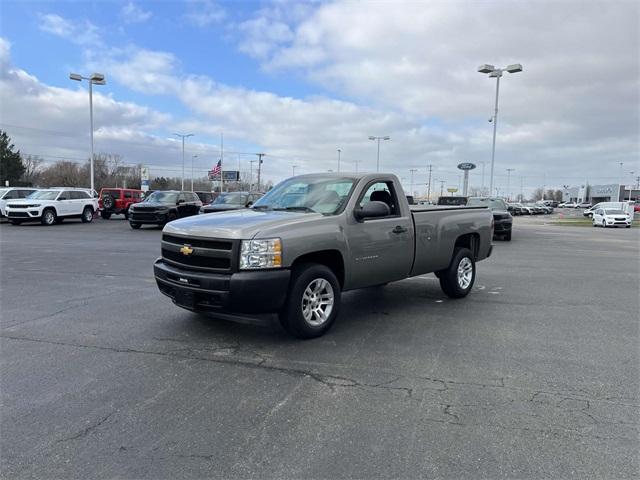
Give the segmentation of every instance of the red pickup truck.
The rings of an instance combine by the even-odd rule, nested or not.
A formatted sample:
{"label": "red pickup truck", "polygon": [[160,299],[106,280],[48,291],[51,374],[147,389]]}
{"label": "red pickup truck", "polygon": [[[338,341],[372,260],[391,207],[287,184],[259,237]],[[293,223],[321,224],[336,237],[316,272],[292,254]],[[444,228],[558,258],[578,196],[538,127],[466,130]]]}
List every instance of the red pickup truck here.
{"label": "red pickup truck", "polygon": [[107,221],[113,214],[124,214],[126,220],[128,217],[128,210],[130,205],[142,201],[144,196],[143,190],[116,188],[104,188],[100,190],[99,202],[99,206],[101,217]]}

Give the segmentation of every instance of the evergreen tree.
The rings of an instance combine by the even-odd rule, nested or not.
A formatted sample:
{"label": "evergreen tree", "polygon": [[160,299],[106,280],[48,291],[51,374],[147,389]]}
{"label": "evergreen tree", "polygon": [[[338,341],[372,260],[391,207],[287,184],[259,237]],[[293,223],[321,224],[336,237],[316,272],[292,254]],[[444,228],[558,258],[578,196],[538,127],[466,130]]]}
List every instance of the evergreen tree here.
{"label": "evergreen tree", "polygon": [[4,186],[6,181],[9,180],[9,185],[13,186],[17,184],[25,171],[19,151],[14,151],[15,148],[6,132],[0,130],[0,187]]}

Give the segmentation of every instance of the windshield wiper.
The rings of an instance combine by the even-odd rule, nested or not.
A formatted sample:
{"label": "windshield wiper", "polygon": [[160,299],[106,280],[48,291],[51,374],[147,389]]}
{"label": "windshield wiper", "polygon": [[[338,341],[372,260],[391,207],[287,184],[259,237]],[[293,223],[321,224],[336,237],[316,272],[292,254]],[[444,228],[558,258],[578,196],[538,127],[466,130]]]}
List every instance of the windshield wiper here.
{"label": "windshield wiper", "polygon": [[299,211],[316,213],[315,210],[305,206],[287,206],[289,207],[274,208],[274,210],[283,211]]}
{"label": "windshield wiper", "polygon": [[264,209],[266,210],[271,209],[271,206],[269,205],[254,205],[250,208],[258,210],[259,209]]}

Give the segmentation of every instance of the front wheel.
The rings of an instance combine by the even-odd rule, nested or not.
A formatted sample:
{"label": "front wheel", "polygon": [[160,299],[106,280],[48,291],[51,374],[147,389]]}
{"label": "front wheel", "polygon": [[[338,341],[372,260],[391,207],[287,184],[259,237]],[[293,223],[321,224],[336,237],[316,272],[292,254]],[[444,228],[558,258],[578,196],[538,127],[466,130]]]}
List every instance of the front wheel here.
{"label": "front wheel", "polygon": [[439,272],[440,285],[443,292],[450,298],[462,298],[468,295],[474,284],[476,272],[474,256],[470,250],[466,248],[458,248],[454,253],[451,263],[447,269]]}
{"label": "front wheel", "polygon": [[81,218],[82,223],[90,223],[93,219],[93,210],[89,207],[85,207],[82,213]]}
{"label": "front wheel", "polygon": [[321,336],[329,330],[338,315],[341,301],[341,292],[340,285],[335,275],[328,267],[318,264],[303,264],[293,268],[288,297],[285,305],[280,314],[280,321],[284,329],[293,336],[304,340]]}
{"label": "front wheel", "polygon": [[510,230],[508,233],[504,235],[504,240],[507,241],[511,241],[512,236],[512,232]]}
{"label": "front wheel", "polygon": [[607,227],[606,221],[604,219],[602,222],[602,227],[605,228]]}
{"label": "front wheel", "polygon": [[129,221],[131,229],[139,229],[141,228],[141,224],[140,223],[130,222]]}
{"label": "front wheel", "polygon": [[21,220],[18,220],[12,219],[8,221],[13,225],[20,225],[22,223]]}
{"label": "front wheel", "polygon": [[51,209],[46,209],[43,213],[41,219],[41,223],[44,225],[50,226],[54,224],[56,221],[56,216],[55,212]]}

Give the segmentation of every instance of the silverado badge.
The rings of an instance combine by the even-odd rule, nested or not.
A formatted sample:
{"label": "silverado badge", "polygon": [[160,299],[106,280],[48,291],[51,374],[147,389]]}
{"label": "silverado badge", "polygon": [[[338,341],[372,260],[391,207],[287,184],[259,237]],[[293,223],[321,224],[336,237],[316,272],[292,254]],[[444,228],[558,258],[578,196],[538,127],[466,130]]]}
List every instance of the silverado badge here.
{"label": "silverado badge", "polygon": [[192,248],[188,245],[184,245],[180,250],[181,253],[186,256],[191,255],[193,252],[193,248]]}

